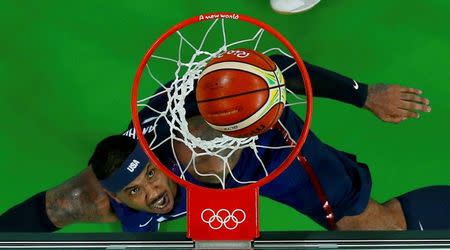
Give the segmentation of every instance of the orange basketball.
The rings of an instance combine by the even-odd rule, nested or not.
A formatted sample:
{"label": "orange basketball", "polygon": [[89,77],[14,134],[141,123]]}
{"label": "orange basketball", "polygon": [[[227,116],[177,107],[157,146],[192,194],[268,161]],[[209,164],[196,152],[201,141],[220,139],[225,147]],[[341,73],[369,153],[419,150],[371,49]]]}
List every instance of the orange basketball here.
{"label": "orange basketball", "polygon": [[284,79],[280,70],[274,62],[268,57],[256,51],[247,49],[234,49],[226,52],[211,60],[200,75],[196,89],[196,95],[198,107],[201,114],[208,123],[215,129],[233,137],[248,137],[263,133],[269,129],[275,124],[282,113],[286,100],[285,86]]}

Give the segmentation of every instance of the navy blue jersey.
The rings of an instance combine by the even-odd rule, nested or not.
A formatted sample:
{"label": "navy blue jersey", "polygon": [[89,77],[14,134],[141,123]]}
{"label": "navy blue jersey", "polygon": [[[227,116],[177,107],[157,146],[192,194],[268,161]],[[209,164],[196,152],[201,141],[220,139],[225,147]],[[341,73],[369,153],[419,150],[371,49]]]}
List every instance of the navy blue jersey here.
{"label": "navy blue jersey", "polygon": [[[321,184],[324,191],[331,205],[336,221],[346,215],[356,215],[362,212],[368,204],[371,188],[371,181],[370,174],[366,166],[356,162],[356,157],[339,151],[321,142],[311,131],[302,149],[302,153],[310,163]],[[287,205],[308,216],[323,226],[327,227],[325,216],[321,203],[315,191],[307,174],[298,160],[294,160],[292,164],[277,178],[260,189],[260,194]],[[173,210],[170,214],[164,215],[153,214],[137,211],[115,202],[111,201],[112,206],[116,214],[122,223],[124,231],[134,232],[145,231],[157,231],[160,222],[183,216],[186,212],[186,203],[185,190],[179,186],[179,193]],[[232,172],[236,179],[240,181],[252,181],[260,179],[266,175],[252,149],[245,148]],[[258,148],[258,154],[264,163],[266,170],[270,172],[279,167],[289,153],[291,149],[270,149]],[[146,108],[139,112],[141,124],[144,134],[156,130],[159,138],[167,138],[168,128],[163,119],[155,128],[151,124],[156,114],[150,109]],[[285,109],[280,119],[294,140],[298,139],[304,122],[289,108]],[[271,130],[259,136],[257,145],[283,146],[285,142],[281,133],[275,130]],[[186,97],[186,118],[199,114],[195,99],[195,94],[191,94]],[[149,105],[158,111],[168,103],[164,94],[150,100]],[[225,187],[230,188],[240,186],[233,178],[227,177]],[[131,123],[129,129],[122,134],[136,138],[136,133]],[[160,159],[173,171],[179,170],[170,166],[174,159]],[[186,172],[185,175],[186,179],[194,183],[202,185]],[[168,149],[160,146],[160,151]]]}
{"label": "navy blue jersey", "polygon": [[[339,151],[321,142],[311,131],[302,149],[302,153],[307,159],[313,168],[332,207],[336,220],[348,215],[357,215],[364,210],[370,197],[371,185],[370,173],[365,165],[357,163],[355,157]],[[292,164],[277,178],[260,189],[260,194],[287,205],[308,216],[323,226],[327,227],[325,216],[322,206],[307,174],[298,160],[294,160]],[[175,218],[185,214],[186,205],[184,188],[180,187],[181,192],[172,212],[167,215],[159,215],[136,211],[121,204],[112,203],[114,210],[122,223],[124,231],[157,231],[157,225],[162,221]],[[250,181],[259,179],[265,176],[265,172],[251,149],[245,148],[242,153],[240,158],[233,170],[233,174],[239,181]],[[258,153],[265,164],[266,169],[270,172],[279,167],[289,153],[291,149],[260,149]],[[304,122],[290,109],[286,108],[280,119],[295,140],[299,137]],[[259,137],[257,145],[281,146],[285,143],[281,133],[275,130],[270,130]],[[226,186],[230,188],[240,186],[233,178],[227,177]],[[187,172],[186,179],[197,184],[202,184],[193,179]],[[152,219],[152,221],[145,227],[140,226]],[[179,168],[170,168],[175,170]]]}
{"label": "navy blue jersey", "polygon": [[[337,150],[323,143],[310,131],[306,141],[301,151],[312,167],[333,209],[336,221],[347,215],[356,215],[362,212],[367,205],[370,197],[371,185],[370,173],[365,165],[357,163],[355,157]],[[327,225],[322,205],[308,175],[296,158],[291,164],[281,175],[260,189],[260,194],[289,206],[306,215],[325,227]],[[291,110],[287,107],[280,119],[294,139],[299,139],[303,121]],[[272,171],[278,167],[290,152],[290,149],[280,150],[265,149],[264,152],[260,152],[261,158],[265,159],[267,170]],[[258,173],[252,173],[250,166],[254,165],[255,157],[252,152],[244,151],[236,167],[244,170],[235,169],[233,173],[242,172],[244,176],[249,178]],[[267,145],[283,145],[284,140],[279,131],[271,130],[260,139],[267,141]]]}

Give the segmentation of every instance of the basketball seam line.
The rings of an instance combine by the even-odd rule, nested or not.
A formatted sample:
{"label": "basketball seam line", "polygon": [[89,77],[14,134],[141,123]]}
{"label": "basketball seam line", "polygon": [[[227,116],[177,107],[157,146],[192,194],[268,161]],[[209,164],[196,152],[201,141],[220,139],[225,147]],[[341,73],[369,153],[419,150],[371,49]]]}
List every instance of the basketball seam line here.
{"label": "basketball seam line", "polygon": [[269,69],[265,69],[258,66],[260,65],[256,65],[248,62],[236,60],[229,60],[225,61],[222,61],[216,62],[206,66],[207,67],[209,67],[216,64],[227,62],[232,62],[248,64],[256,67],[260,68],[265,71],[270,71],[272,72],[276,70],[277,66],[276,65],[274,69],[271,69],[271,65],[266,61],[264,60],[265,64],[266,62],[268,67],[269,65]]}
{"label": "basketball seam line", "polygon": [[[274,72],[274,75],[277,80],[278,84],[280,82],[280,78],[279,80],[277,73],[276,75],[277,69],[281,72],[281,70],[279,70],[278,65],[274,65],[276,66],[276,69],[272,72]],[[277,113],[277,117],[280,117],[281,116],[280,112],[283,113],[284,108],[284,104],[282,109],[281,107],[281,111],[280,108],[278,108]],[[282,94],[281,91],[279,91],[278,96],[279,96],[279,100],[283,99],[281,98]],[[277,121],[271,126],[273,127]],[[285,101],[286,103],[286,100]]]}
{"label": "basketball seam line", "polygon": [[250,91],[237,94],[225,96],[223,97],[214,98],[205,100],[198,101],[197,99],[197,103],[200,103],[214,101],[227,98],[231,98],[239,96],[253,93],[265,90],[268,90],[276,88],[284,87],[286,85],[284,84],[280,85],[279,85],[268,88],[266,88],[255,90]]}

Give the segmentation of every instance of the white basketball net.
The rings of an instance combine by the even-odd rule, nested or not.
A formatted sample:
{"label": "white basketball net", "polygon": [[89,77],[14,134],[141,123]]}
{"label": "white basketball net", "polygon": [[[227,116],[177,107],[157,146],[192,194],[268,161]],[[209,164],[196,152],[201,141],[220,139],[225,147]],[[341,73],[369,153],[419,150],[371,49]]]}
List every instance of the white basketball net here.
{"label": "white basketball net", "polygon": [[[141,124],[150,125],[154,128],[157,123],[164,120],[169,125],[170,133],[166,138],[162,138],[153,130],[147,133],[154,133],[152,141],[148,141],[150,149],[155,150],[164,143],[170,143],[172,149],[171,153],[176,164],[181,178],[186,179],[186,174],[190,167],[198,176],[215,178],[222,188],[227,188],[225,180],[228,174],[238,183],[245,184],[256,182],[258,180],[240,180],[236,178],[229,163],[230,157],[241,149],[250,148],[254,153],[267,177],[269,173],[258,153],[258,148],[266,148],[277,149],[294,147],[289,145],[274,147],[263,145],[258,145],[258,136],[247,138],[234,138],[222,134],[214,138],[201,138],[193,135],[188,129],[188,123],[186,118],[185,97],[194,90],[194,81],[198,79],[207,62],[219,54],[234,48],[247,48],[259,51],[264,54],[269,55],[275,53],[293,57],[278,46],[261,50],[260,46],[265,30],[251,24],[252,29],[258,29],[250,34],[250,38],[232,41],[227,34],[226,26],[233,22],[244,23],[241,21],[220,19],[216,19],[208,23],[202,38],[198,43],[190,42],[182,29],[168,39],[177,39],[178,53],[174,56],[165,56],[163,52],[159,52],[159,48],[151,57],[147,63],[143,76],[148,75],[148,80],[141,79],[140,87],[143,82],[161,87],[162,91],[140,99],[137,107],[148,108],[155,112],[156,116],[146,120],[141,120]],[[214,156],[221,159],[223,171],[219,174],[215,173],[203,172],[196,167],[196,159],[202,156]],[[157,75],[155,68],[163,64],[171,64],[174,69],[173,82],[169,85],[165,85],[165,81]],[[174,142],[181,142],[189,148],[192,154],[188,164],[183,165],[175,153]],[[147,103],[153,98],[159,97],[164,94],[168,100],[166,107],[150,107]],[[306,103],[305,99],[296,95],[286,87],[289,99],[294,100],[285,105],[288,106]],[[207,46],[209,40],[215,39],[216,48],[211,48]],[[291,67],[296,67],[296,62],[282,69],[282,73]],[[211,38],[213,30],[219,37]],[[218,46],[217,39],[222,42]],[[186,57],[186,53],[191,55]],[[281,42],[277,43],[282,46]]]}

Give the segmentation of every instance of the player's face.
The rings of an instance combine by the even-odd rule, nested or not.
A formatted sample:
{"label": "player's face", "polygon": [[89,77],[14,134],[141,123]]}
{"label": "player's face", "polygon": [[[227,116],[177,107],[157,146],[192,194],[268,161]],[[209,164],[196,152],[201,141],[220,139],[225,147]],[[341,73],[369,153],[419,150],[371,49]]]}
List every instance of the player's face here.
{"label": "player's face", "polygon": [[139,176],[116,195],[116,198],[130,207],[140,211],[146,211],[152,213],[165,214],[169,212],[173,209],[175,198],[177,194],[177,185],[166,175],[156,167],[148,164]]}

